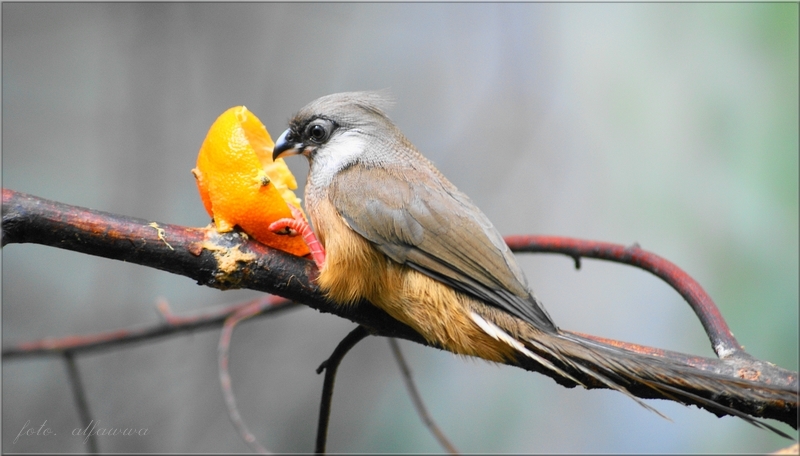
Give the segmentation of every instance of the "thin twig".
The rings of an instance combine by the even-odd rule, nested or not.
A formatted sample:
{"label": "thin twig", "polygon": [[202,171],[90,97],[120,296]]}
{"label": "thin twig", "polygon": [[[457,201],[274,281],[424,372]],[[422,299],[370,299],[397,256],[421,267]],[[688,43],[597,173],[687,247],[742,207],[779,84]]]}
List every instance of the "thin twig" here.
{"label": "thin twig", "polygon": [[[87,400],[84,387],[77,364],[74,358],[74,353],[71,351],[67,351],[62,354],[66,364],[69,381],[77,407],[80,420],[82,424],[82,428],[89,430],[93,422]],[[95,433],[90,431],[86,437],[85,441],[88,445],[88,453],[95,454],[99,453],[97,437]]]}
{"label": "thin twig", "polygon": [[725,321],[716,305],[700,284],[675,264],[651,252],[641,249],[638,244],[627,246],[604,242],[583,240],[557,236],[506,236],[505,241],[513,251],[559,253],[567,255],[576,260],[576,267],[580,266],[579,257],[593,258],[626,264],[646,270],[665,281],[684,297],[696,314],[709,338],[714,351],[721,360],[730,357],[750,357],[736,339]]}
{"label": "thin twig", "polygon": [[237,310],[235,314],[226,319],[222,329],[218,346],[218,352],[219,376],[221,387],[230,419],[242,438],[254,452],[262,454],[267,454],[271,453],[263,447],[249,430],[243,420],[237,406],[234,394],[232,390],[231,379],[228,368],[229,364],[229,351],[232,334],[235,327],[239,322],[258,314],[264,310],[264,303],[259,301],[255,301],[244,307]]}
{"label": "thin twig", "polygon": [[151,340],[158,338],[189,331],[217,328],[229,317],[242,308],[250,306],[254,302],[262,303],[263,309],[260,315],[267,315],[298,306],[298,304],[281,297],[268,295],[244,302],[214,307],[190,315],[180,316],[172,314],[166,302],[160,301],[157,308],[164,320],[157,324],[150,324],[124,329],[108,331],[87,335],[68,336],[61,338],[48,338],[16,344],[3,349],[2,354],[3,359],[29,356],[60,355],[68,350],[76,354],[90,351],[108,349],[116,346]]}
{"label": "thin twig", "polygon": [[389,343],[395,358],[401,371],[404,383],[408,391],[416,410],[423,422],[444,449],[451,454],[460,454],[454,446],[433,420],[426,408],[413,379],[410,369],[405,360],[400,348],[398,341],[394,338],[389,338]]}
{"label": "thin twig", "polygon": [[329,358],[322,363],[316,370],[318,374],[325,370],[325,374],[323,386],[315,449],[315,453],[323,455],[326,451],[326,441],[331,409],[332,396],[333,392],[336,373],[339,365],[344,357],[353,346],[370,334],[364,326],[359,325],[344,338],[337,346]]}

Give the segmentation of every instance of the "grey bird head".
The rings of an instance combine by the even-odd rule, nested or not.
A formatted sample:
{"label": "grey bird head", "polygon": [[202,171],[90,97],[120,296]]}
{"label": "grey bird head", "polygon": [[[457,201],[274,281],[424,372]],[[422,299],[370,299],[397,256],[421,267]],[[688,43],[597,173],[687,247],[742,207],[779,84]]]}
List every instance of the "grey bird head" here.
{"label": "grey bird head", "polygon": [[385,94],[380,92],[346,92],[325,96],[310,103],[293,116],[286,131],[281,134],[274,147],[273,158],[297,154],[304,155],[313,163],[320,151],[326,150],[351,159],[363,152],[363,147],[367,145],[374,149],[390,138],[400,133],[385,114],[384,109],[389,106],[390,102]]}

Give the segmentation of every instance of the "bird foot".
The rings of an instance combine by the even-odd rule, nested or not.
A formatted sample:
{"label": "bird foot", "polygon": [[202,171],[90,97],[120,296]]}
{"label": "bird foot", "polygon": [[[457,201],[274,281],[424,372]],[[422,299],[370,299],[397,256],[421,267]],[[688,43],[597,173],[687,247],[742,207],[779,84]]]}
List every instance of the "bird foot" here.
{"label": "bird foot", "polygon": [[310,251],[313,259],[318,269],[321,270],[325,262],[325,251],[299,209],[289,204],[293,217],[280,219],[270,224],[269,230],[276,234],[281,235],[297,236],[298,234],[302,236]]}

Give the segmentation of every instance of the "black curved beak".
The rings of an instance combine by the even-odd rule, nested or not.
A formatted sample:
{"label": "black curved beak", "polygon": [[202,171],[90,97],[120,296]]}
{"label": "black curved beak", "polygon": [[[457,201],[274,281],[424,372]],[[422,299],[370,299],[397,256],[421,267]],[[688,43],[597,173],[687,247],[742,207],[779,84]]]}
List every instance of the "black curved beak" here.
{"label": "black curved beak", "polygon": [[285,155],[286,156],[300,154],[302,149],[301,144],[295,141],[292,135],[291,129],[288,129],[282,133],[275,143],[273,151],[273,160]]}

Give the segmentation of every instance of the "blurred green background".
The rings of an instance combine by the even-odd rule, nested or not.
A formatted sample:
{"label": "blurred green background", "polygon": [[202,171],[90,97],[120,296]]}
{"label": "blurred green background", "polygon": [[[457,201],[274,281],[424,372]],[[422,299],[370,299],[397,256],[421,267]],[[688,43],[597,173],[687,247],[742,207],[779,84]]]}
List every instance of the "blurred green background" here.
{"label": "blurred green background", "polygon": [[[245,104],[277,138],[294,112],[320,95],[346,90],[389,88],[398,102],[390,115],[413,142],[507,234],[554,234],[640,245],[671,260],[695,277],[715,299],[740,342],[756,357],[798,370],[798,4],[58,4],[2,3],[2,186],[67,203],[168,223],[202,226],[208,223],[190,171],[209,125],[228,107]],[[738,420],[663,401],[650,402],[673,420],[664,420],[616,392],[564,389],[542,376],[401,342],[431,413],[459,449],[466,452],[605,452],[769,452],[790,443]],[[93,417],[108,427],[149,428],[148,437],[101,437],[100,450],[111,452],[236,452],[249,450],[229,422],[216,376],[217,331],[208,331],[79,357]],[[2,344],[85,333],[158,322],[154,301],[161,295],[180,313],[257,296],[249,291],[220,292],[156,270],[35,245],[9,245],[2,250]],[[312,452],[321,380],[313,371],[354,324],[302,307],[281,316],[243,323],[232,338],[231,373],[242,415],[259,440],[274,452]],[[560,327],[712,357],[712,352],[699,323],[678,294],[646,272],[589,260],[576,272],[569,258],[528,254],[520,259],[530,283]],[[366,339],[346,358],[338,376],[328,449],[335,452],[435,452],[441,450],[415,415],[385,339]],[[61,359],[4,360],[2,376],[2,445],[5,452],[78,452],[86,449],[70,432],[80,425]],[[58,435],[15,438],[27,420],[37,427],[45,420]],[[288,161],[303,186],[308,165],[298,157]]]}

